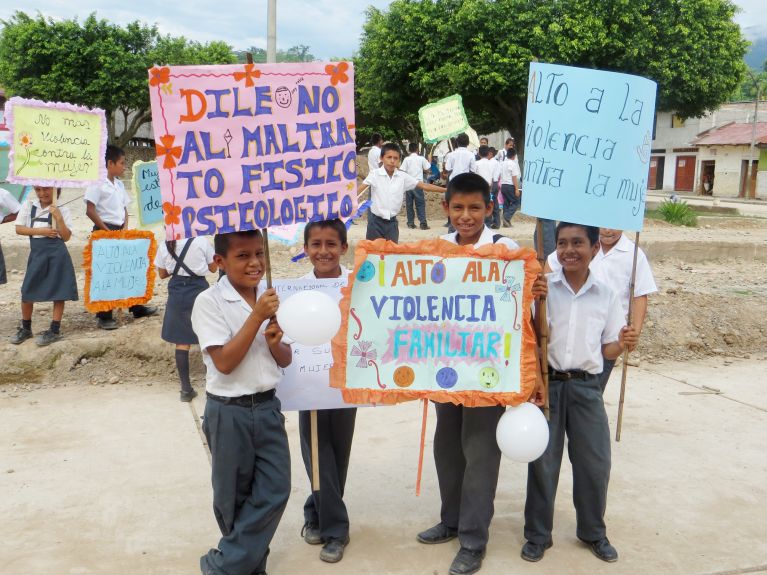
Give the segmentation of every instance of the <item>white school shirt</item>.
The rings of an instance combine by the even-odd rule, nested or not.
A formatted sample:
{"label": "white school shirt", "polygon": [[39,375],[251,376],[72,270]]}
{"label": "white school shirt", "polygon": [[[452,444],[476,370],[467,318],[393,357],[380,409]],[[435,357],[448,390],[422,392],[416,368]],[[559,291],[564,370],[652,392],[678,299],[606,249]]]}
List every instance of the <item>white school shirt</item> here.
{"label": "white school shirt", "polygon": [[[209,240],[205,237],[201,236],[177,241],[175,248],[175,254],[180,257],[184,247],[188,242],[192,242],[184,258],[183,262],[195,275],[204,277],[209,271],[209,264],[213,262],[214,250]],[[154,262],[155,267],[165,269],[167,272],[172,274],[176,266],[176,261],[169,252],[167,247],[166,242],[160,242]],[[181,267],[179,267],[178,275],[187,277],[190,275]]]}
{"label": "white school shirt", "polygon": [[402,163],[400,167],[401,170],[406,172],[419,181],[424,181],[424,171],[431,170],[431,164],[422,156],[414,152],[409,155]]}
{"label": "white school shirt", "polygon": [[[350,272],[350,270],[344,266],[340,264],[341,274],[338,278],[323,278],[326,279],[334,279],[347,278]],[[318,279],[313,268],[311,271],[301,277],[300,279]]]}
{"label": "white school shirt", "polygon": [[[212,394],[227,397],[239,397],[273,389],[283,375],[268,347],[264,334],[268,321],[264,321],[248,351],[238,366],[229,374],[223,374],[216,367],[207,350],[210,346],[222,346],[229,342],[239,331],[252,312],[252,308],[241,296],[230,283],[228,278],[224,276],[196,298],[191,317],[194,331],[198,338],[206,370],[206,390]],[[259,289],[259,296],[264,292]]]}
{"label": "white school shirt", "polygon": [[518,177],[518,183],[521,178],[521,173],[518,162],[515,157],[514,159],[507,159],[502,162],[501,167],[501,185],[514,185],[513,176]]}
{"label": "white school shirt", "polygon": [[608,285],[600,281],[594,273],[590,273],[586,281],[576,295],[565,279],[563,271],[548,273],[547,317],[549,329],[548,362],[557,371],[583,370],[591,374],[600,374],[603,370],[602,345],[618,341],[620,330],[625,324],[621,307],[616,295]]}
{"label": "white school shirt", "polygon": [[114,178],[114,182],[110,181],[108,178],[98,183],[88,187],[84,195],[84,202],[92,202],[95,206],[96,212],[103,222],[121,227],[125,222],[125,209],[130,205],[131,201],[120,178]]}
{"label": "white school shirt", "polygon": [[0,222],[9,215],[18,213],[20,209],[21,205],[9,191],[3,188],[0,188]]}
{"label": "white school shirt", "polygon": [[[475,245],[474,243],[474,248],[478,248],[484,245],[491,244],[493,243],[493,237],[497,232],[485,226],[479,239]],[[496,243],[507,247],[510,249],[519,249],[519,245],[513,240],[507,237],[501,237]],[[441,239],[457,244],[458,243],[456,239],[458,232],[454,232],[441,236]]]}
{"label": "white school shirt", "polygon": [[372,203],[370,210],[379,217],[386,219],[390,219],[396,216],[400,210],[403,202],[405,191],[416,187],[419,181],[407,173],[401,170],[395,170],[390,178],[385,168],[381,167],[371,172],[363,182],[370,186]]}
{"label": "white school shirt", "polygon": [[[623,234],[620,239],[606,255],[601,248],[590,264],[589,268],[601,282],[608,284],[616,294],[623,310],[624,318],[628,315],[631,273],[633,264],[633,257],[634,243]],[[637,262],[634,297],[641,297],[658,291],[647,257],[640,247],[637,257]],[[559,271],[562,267],[557,258],[556,251],[549,255],[547,262],[552,271]]]}
{"label": "white school shirt", "polygon": [[[29,197],[21,206],[14,225],[19,226],[37,228],[45,228],[52,227],[54,221],[53,218],[51,224],[41,221],[36,221],[33,225],[31,214],[32,206],[36,207],[35,219],[42,218],[47,218],[50,212],[48,207],[42,209],[37,197]],[[65,206],[58,208],[61,214],[65,224],[70,231],[72,231],[72,220],[70,210]]]}
{"label": "white school shirt", "polygon": [[476,162],[476,173],[483,177],[491,187],[493,182],[497,182],[499,180],[501,169],[500,163],[492,159],[482,158]]}
{"label": "white school shirt", "polygon": [[381,148],[377,146],[372,146],[369,151],[367,156],[369,171],[370,174],[375,170],[379,168],[381,151]]}
{"label": "white school shirt", "polygon": [[460,174],[470,172],[476,172],[476,161],[474,153],[470,151],[465,147],[459,147],[446,155],[445,166],[445,171],[451,172],[449,173],[449,180]]}

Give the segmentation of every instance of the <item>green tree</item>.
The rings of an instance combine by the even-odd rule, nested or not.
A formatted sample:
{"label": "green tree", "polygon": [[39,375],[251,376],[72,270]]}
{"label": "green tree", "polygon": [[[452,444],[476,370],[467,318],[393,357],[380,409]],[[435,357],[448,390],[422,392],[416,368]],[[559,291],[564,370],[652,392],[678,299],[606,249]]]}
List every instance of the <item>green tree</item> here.
{"label": "green tree", "polygon": [[618,71],[645,76],[658,82],[658,110],[673,110],[683,117],[701,116],[726,101],[744,75],[743,58],[747,45],[732,17],[737,9],[730,0],[394,0],[386,11],[368,8],[356,70],[359,95],[358,104],[363,116],[396,124],[426,103],[454,93],[462,94],[469,121],[482,131],[504,127],[516,135],[518,144],[522,144],[529,62],[533,60]]}
{"label": "green tree", "polygon": [[[156,27],[134,22],[122,27],[91,15],[80,24],[76,19],[57,21],[40,15],[33,17],[18,11],[10,20],[2,22],[3,28],[0,32],[0,83],[9,94],[51,101],[60,101],[105,109],[109,142],[125,147],[141,126],[151,121],[147,70],[155,64],[167,65],[233,63],[234,58],[231,48],[223,42],[201,43],[160,35]],[[124,129],[118,133],[116,126],[117,114],[122,114]]]}

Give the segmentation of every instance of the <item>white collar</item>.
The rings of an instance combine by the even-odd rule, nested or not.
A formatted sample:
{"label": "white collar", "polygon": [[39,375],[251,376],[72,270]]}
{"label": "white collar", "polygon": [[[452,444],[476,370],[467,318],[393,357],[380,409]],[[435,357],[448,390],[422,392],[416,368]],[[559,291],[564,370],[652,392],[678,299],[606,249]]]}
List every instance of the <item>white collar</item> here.
{"label": "white collar", "polygon": [[[325,279],[337,279],[344,278],[348,276],[350,272],[351,271],[344,266],[340,264],[339,263],[340,267],[341,275],[336,278],[322,278]],[[312,278],[317,279],[314,268],[308,273],[310,273]]]}
{"label": "white collar", "polygon": [[[222,296],[226,301],[234,303],[237,302],[241,302],[241,305],[251,312],[253,308],[244,299],[240,293],[234,288],[226,275],[225,275],[218,280],[217,284]],[[256,296],[258,296],[258,287],[256,290]]]}
{"label": "white collar", "polygon": [[[475,247],[493,243],[493,238],[494,234],[492,230],[485,225],[482,232],[479,237],[476,243],[472,244]],[[451,234],[453,239],[454,243],[458,244],[457,238],[459,234],[457,231]]]}
{"label": "white collar", "polygon": [[564,275],[564,270],[563,267],[558,270],[550,274],[549,279],[550,283],[560,283],[572,294],[577,297],[586,294],[591,289],[598,289],[599,285],[596,281],[595,274],[590,269],[586,281],[580,289],[578,293],[575,293]]}

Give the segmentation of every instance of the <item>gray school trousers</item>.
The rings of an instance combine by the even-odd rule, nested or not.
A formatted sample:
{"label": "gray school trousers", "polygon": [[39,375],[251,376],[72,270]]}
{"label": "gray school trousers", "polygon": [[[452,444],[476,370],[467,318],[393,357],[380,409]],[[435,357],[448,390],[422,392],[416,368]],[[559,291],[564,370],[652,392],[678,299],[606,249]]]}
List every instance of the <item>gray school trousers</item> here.
{"label": "gray school trousers", "polygon": [[473,550],[484,550],[489,538],[489,526],[494,513],[494,501],[498,478],[501,453],[496,441],[496,430],[498,422],[505,410],[504,406],[482,407],[466,407],[445,403],[436,403],[437,422],[434,439],[434,454],[441,499],[441,523],[452,529],[457,529],[461,546]]}
{"label": "gray school trousers", "polygon": [[603,401],[599,375],[591,375],[584,379],[573,379],[566,381],[550,380],[549,389],[550,415],[549,427],[550,437],[548,446],[543,456],[528,465],[528,476],[524,534],[527,540],[540,545],[552,541],[554,506],[566,434],[568,439],[568,452],[573,471],[573,498],[576,511],[577,527],[576,536],[585,541],[596,541],[606,536],[606,529],[604,520],[611,463],[610,435],[608,421]]}
{"label": "gray school trousers", "polygon": [[214,513],[222,534],[217,549],[211,549],[201,560],[202,571],[224,575],[251,575],[265,570],[269,546],[285,509],[290,493],[290,458],[288,442],[279,400],[274,398],[251,407],[224,404],[208,398],[206,403],[203,428],[212,455],[212,477]]}
{"label": "gray school trousers", "polygon": [[366,234],[366,240],[373,240],[382,238],[393,241],[394,243],[398,243],[399,232],[397,218],[395,217],[389,220],[380,217],[369,210]]}

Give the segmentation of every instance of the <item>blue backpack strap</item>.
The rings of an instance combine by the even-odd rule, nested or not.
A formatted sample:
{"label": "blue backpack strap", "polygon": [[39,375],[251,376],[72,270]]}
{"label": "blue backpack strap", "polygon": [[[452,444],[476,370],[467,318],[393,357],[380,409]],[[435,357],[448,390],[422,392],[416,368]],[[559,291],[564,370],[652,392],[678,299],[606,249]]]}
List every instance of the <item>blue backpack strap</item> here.
{"label": "blue backpack strap", "polygon": [[497,243],[500,239],[504,238],[505,236],[501,234],[494,234],[492,240],[493,240],[493,244]]}

